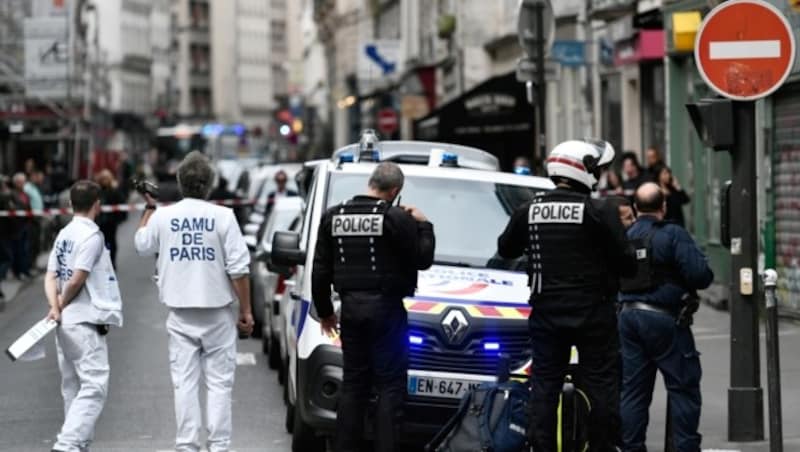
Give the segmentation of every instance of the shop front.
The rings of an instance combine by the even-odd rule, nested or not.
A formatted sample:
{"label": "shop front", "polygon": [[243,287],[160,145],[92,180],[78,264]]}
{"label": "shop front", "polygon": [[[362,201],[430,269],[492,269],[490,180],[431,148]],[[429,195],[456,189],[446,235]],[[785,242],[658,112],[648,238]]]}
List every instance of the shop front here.
{"label": "shop front", "polygon": [[426,116],[414,122],[414,140],[435,141],[471,146],[490,152],[499,159],[503,170],[511,170],[514,158],[522,156],[532,159],[535,152],[535,111],[526,98],[525,85],[517,81],[514,72],[489,79],[461,96],[431,112]]}

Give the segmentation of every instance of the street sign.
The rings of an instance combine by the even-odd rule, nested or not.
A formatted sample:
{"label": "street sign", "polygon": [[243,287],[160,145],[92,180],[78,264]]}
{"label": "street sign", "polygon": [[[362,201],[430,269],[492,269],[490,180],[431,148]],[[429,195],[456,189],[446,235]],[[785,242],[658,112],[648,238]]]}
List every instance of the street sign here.
{"label": "street sign", "polygon": [[[535,60],[528,58],[519,58],[517,61],[516,76],[518,82],[537,81],[537,66]],[[561,65],[557,60],[545,60],[545,81],[550,82],[559,81],[561,74]]]}
{"label": "street sign", "polygon": [[706,16],[697,34],[694,52],[698,70],[708,86],[721,95],[738,101],[753,101],[770,95],[782,85],[792,70],[795,58],[795,40],[791,26],[782,13],[769,3],[759,0],[729,0],[716,7]]}
{"label": "street sign", "polygon": [[518,20],[518,38],[521,46],[525,52],[530,57],[535,57],[537,54],[537,22],[536,11],[537,5],[542,5],[542,18],[543,30],[542,34],[545,38],[544,49],[545,54],[548,54],[554,40],[555,28],[554,24],[555,20],[552,6],[549,0],[520,0]]}
{"label": "street sign", "polygon": [[384,108],[378,111],[377,126],[379,131],[386,136],[390,136],[397,131],[399,124],[398,116],[395,110],[391,108]]}

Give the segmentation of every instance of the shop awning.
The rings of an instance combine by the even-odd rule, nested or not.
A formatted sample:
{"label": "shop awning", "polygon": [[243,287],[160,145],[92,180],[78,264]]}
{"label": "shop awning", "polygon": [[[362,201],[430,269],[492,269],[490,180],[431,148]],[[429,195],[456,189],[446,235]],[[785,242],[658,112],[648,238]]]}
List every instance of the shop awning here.
{"label": "shop awning", "polygon": [[443,105],[426,116],[414,122],[414,135],[417,140],[435,141],[472,146],[489,152],[498,157],[503,169],[510,169],[515,158],[519,156],[532,157],[534,153],[535,111],[526,98],[525,85],[517,81],[514,72],[508,74],[491,78],[455,99]]}

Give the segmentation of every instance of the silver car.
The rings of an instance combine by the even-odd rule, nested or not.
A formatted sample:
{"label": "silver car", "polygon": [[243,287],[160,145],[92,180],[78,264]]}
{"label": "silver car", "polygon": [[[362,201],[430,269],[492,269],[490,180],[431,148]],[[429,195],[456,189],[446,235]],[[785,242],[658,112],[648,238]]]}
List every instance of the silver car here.
{"label": "silver car", "polygon": [[263,320],[261,327],[261,333],[263,352],[269,355],[269,363],[271,368],[278,369],[281,363],[281,347],[280,340],[282,328],[282,308],[281,304],[286,290],[286,277],[271,270],[267,264],[272,248],[272,239],[276,231],[296,231],[299,227],[301,221],[302,199],[298,197],[285,197],[277,200],[273,207],[266,223],[262,239],[257,247],[253,261],[253,267],[251,272],[253,288],[253,309],[254,313],[258,312]]}

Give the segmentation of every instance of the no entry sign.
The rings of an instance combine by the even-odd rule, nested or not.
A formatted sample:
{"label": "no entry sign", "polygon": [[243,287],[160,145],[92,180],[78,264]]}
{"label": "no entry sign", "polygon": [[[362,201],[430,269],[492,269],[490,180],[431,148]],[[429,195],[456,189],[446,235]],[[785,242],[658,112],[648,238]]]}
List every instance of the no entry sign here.
{"label": "no entry sign", "polygon": [[397,130],[399,125],[399,121],[397,113],[394,109],[390,108],[382,108],[378,113],[377,124],[378,122],[378,130],[382,133],[386,135],[391,135]]}
{"label": "no entry sign", "polygon": [[779,88],[790,74],[795,60],[795,41],[791,26],[781,12],[770,4],[760,0],[729,0],[719,5],[706,16],[697,35],[694,52],[699,72],[707,84],[720,95],[736,100],[749,101],[766,97]]}

